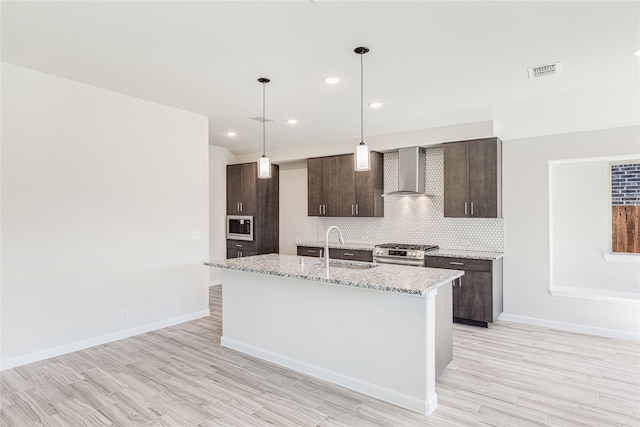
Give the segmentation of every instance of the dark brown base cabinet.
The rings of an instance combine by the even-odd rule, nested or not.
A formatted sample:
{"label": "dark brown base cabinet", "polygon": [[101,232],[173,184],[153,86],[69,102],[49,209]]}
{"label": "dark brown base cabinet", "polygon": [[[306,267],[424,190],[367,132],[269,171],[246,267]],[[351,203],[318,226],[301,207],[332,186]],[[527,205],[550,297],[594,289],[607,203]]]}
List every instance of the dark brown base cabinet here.
{"label": "dark brown base cabinet", "polygon": [[241,240],[227,240],[227,259],[234,258],[238,258],[256,255],[255,244],[254,242]]}
{"label": "dark brown base cabinet", "polygon": [[453,321],[455,322],[487,327],[489,323],[495,321],[502,311],[502,259],[494,260],[484,260],[442,257],[427,257],[426,262],[427,267],[452,269],[457,270],[464,270],[465,275],[453,282]]}
{"label": "dark brown base cabinet", "polygon": [[256,162],[241,164],[227,165],[227,215],[248,215],[253,216],[253,231],[254,241],[238,240],[227,240],[227,258],[236,258],[262,254],[279,253],[279,169],[278,165],[271,164],[271,179],[258,179]]}
{"label": "dark brown base cabinet", "polygon": [[[335,248],[330,248],[329,253],[330,259],[336,259],[369,262],[373,262],[373,252],[365,250],[354,250]],[[320,257],[324,248],[304,246],[297,246],[297,256]]]}

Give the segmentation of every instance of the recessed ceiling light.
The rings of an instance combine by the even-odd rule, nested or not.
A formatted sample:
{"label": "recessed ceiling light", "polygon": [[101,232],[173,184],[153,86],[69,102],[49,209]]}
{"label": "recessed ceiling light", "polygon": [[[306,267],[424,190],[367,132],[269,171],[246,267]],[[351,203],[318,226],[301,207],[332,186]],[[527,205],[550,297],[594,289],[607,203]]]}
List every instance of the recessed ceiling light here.
{"label": "recessed ceiling light", "polygon": [[286,121],[288,122],[287,123],[291,125],[297,124],[299,122],[295,119],[290,119]]}
{"label": "recessed ceiling light", "polygon": [[640,56],[640,48],[638,49],[637,49],[631,52],[631,54],[636,56]]}
{"label": "recessed ceiling light", "polygon": [[383,104],[379,102],[374,102],[369,104],[369,106],[372,108],[380,108]]}
{"label": "recessed ceiling light", "polygon": [[225,133],[227,134],[226,135],[230,137],[236,136],[236,132],[230,131]]}
{"label": "recessed ceiling light", "polygon": [[336,84],[340,81],[339,78],[335,77],[327,77],[323,79],[324,82],[331,85]]}

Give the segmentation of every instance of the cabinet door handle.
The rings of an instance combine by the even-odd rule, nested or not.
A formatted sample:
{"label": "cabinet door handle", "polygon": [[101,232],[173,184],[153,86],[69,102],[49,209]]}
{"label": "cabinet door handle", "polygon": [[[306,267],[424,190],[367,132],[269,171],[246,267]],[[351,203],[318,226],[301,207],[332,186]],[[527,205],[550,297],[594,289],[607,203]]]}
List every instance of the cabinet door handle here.
{"label": "cabinet door handle", "polygon": [[470,203],[471,209],[471,216],[475,215],[474,214],[474,202],[472,202]]}
{"label": "cabinet door handle", "polygon": [[464,202],[464,214],[467,215],[468,211],[468,203],[466,202]]}
{"label": "cabinet door handle", "polygon": [[342,254],[345,256],[354,256],[354,254],[352,253],[346,253],[346,252]]}
{"label": "cabinet door handle", "polygon": [[240,211],[243,211],[243,202],[240,202]]}
{"label": "cabinet door handle", "polygon": [[356,209],[356,215],[359,215],[359,208],[358,204],[355,205]]}
{"label": "cabinet door handle", "polygon": [[239,247],[243,247],[243,245],[241,244],[237,244],[234,246]]}
{"label": "cabinet door handle", "polygon": [[312,250],[310,249],[306,251],[309,253],[314,253],[314,254],[318,252],[317,250]]}
{"label": "cabinet door handle", "polygon": [[319,215],[322,215],[322,206],[323,205],[319,204]]}
{"label": "cabinet door handle", "polygon": [[465,264],[461,262],[451,262],[448,264],[453,265],[457,265],[462,266]]}
{"label": "cabinet door handle", "polygon": [[351,207],[352,209],[352,215],[354,215],[354,205],[353,203]]}
{"label": "cabinet door handle", "polygon": [[326,215],[326,204],[323,204],[323,214]]}

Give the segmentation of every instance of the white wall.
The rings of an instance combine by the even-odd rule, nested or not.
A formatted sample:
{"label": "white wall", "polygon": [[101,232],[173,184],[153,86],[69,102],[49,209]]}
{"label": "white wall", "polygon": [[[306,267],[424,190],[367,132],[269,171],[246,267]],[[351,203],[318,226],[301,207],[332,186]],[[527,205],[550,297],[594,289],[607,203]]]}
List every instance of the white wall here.
{"label": "white wall", "polygon": [[610,181],[611,169],[609,162],[616,159],[610,158],[558,162],[550,164],[551,212],[551,290],[573,291],[583,294],[593,290],[597,294],[640,299],[640,255],[637,263],[623,263],[606,261],[604,255],[611,252],[611,185]]}
{"label": "white wall", "polygon": [[[208,270],[202,263],[209,258],[208,153],[208,125],[205,117],[7,64],[2,64],[2,196],[1,357],[3,369],[203,316],[208,314]],[[121,321],[121,310],[128,311],[128,320]],[[200,232],[200,240],[192,240],[193,231]]]}
{"label": "white wall", "polygon": [[[482,121],[478,122],[454,124],[445,126],[378,135],[365,135],[365,140],[372,150],[381,152],[393,150],[401,147],[422,146],[434,145],[446,142],[495,136],[493,121]],[[360,139],[335,142],[329,141],[324,144],[312,146],[302,145],[281,150],[268,150],[269,155],[275,163],[286,162],[294,162],[309,158],[352,153]],[[237,155],[235,159],[235,163],[251,162],[258,158],[261,153],[255,152],[253,153]]]}
{"label": "white wall", "polygon": [[[503,205],[505,221],[504,294],[504,319],[521,321],[587,332],[638,339],[640,335],[640,306],[636,303],[625,303],[556,296],[550,295],[550,225],[549,202],[549,165],[551,161],[640,154],[640,127],[634,126],[612,129],[503,141]],[[586,267],[588,260],[584,259],[581,264]],[[581,214],[576,210],[575,215]]]}
{"label": "white wall", "polygon": [[[209,228],[210,232],[209,239],[210,244],[209,253],[209,259],[213,260],[226,259],[226,165],[234,162],[234,155],[224,147],[209,146]],[[219,269],[215,268],[210,268],[210,285],[221,284],[222,275]]]}
{"label": "white wall", "polygon": [[306,161],[301,161],[279,165],[280,178],[279,197],[280,204],[279,233],[279,252],[283,254],[296,255],[297,251],[296,243],[306,241],[316,241],[317,223],[317,217],[307,217],[308,204],[307,167]]}

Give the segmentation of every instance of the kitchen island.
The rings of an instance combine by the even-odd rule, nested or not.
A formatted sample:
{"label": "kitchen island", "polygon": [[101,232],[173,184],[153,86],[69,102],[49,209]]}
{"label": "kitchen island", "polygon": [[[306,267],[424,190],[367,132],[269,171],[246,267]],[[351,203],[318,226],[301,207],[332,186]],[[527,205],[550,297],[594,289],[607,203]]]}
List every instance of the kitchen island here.
{"label": "kitchen island", "polygon": [[210,262],[205,265],[224,269],[222,299],[223,321],[222,345],[260,358],[361,392],[424,414],[430,414],[436,407],[435,379],[451,359],[452,349],[451,282],[464,274],[462,271],[347,262],[335,262],[327,271],[315,258],[271,254],[258,256]]}

